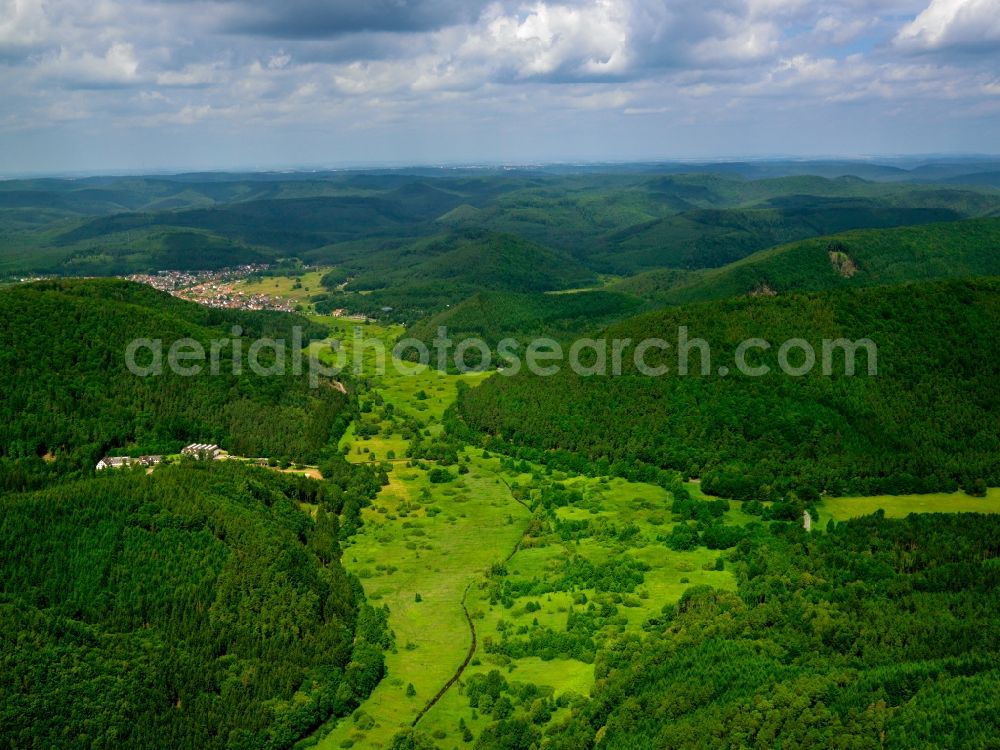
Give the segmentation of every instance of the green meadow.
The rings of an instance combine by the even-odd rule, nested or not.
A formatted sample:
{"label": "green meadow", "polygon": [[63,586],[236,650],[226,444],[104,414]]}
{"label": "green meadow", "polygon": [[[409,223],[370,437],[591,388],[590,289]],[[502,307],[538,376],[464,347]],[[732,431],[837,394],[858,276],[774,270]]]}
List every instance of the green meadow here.
{"label": "green meadow", "polygon": [[824,526],[826,519],[832,518],[838,522],[874,513],[882,509],[889,518],[902,518],[912,513],[1000,513],[1000,488],[989,488],[986,497],[974,497],[962,492],[913,495],[826,498],[818,506]]}
{"label": "green meadow", "polygon": [[[430,485],[424,471],[398,465],[372,507],[364,510],[364,529],[344,549],[344,566],[361,579],[370,602],[389,605],[391,626],[397,638],[394,652],[387,655],[387,676],[350,721],[342,721],[318,747],[339,747],[346,738],[366,747],[386,746],[396,732],[411,723],[419,711],[460,666],[472,641],[461,605],[464,592],[494,560],[507,554],[520,538],[528,514],[489,473],[474,468],[460,480],[444,487]],[[412,685],[414,695],[407,695],[407,686]]]}
{"label": "green meadow", "polygon": [[[388,483],[363,515],[364,528],[344,546],[344,566],[359,577],[372,604],[388,606],[396,645],[387,658],[387,676],[351,718],[322,729],[311,741],[319,747],[387,747],[395,733],[411,724],[460,667],[469,652],[472,637],[463,610],[463,601],[476,627],[477,648],[462,676],[420,719],[419,728],[439,741],[450,738],[461,745],[460,721],[475,733],[490,720],[470,707],[464,692],[468,680],[497,668],[512,682],[532,684],[566,703],[589,693],[594,683],[594,661],[548,655],[511,658],[483,647],[501,640],[501,631],[533,626],[564,634],[571,611],[587,609],[580,601],[596,601],[620,611],[615,624],[594,643],[626,630],[635,632],[667,602],[676,601],[688,586],[703,583],[731,589],[736,585],[729,572],[714,570],[719,553],[703,550],[672,552],[655,538],[670,531],[670,495],[661,488],[622,480],[549,475],[533,464],[514,468],[478,449],[466,448],[458,459],[463,472],[450,482],[436,484],[428,478],[435,462],[406,460],[415,423],[422,440],[439,435],[444,411],[455,399],[460,378],[473,385],[486,374],[449,375],[403,362],[400,371],[390,363],[381,376],[358,378],[362,414],[341,439],[341,448],[350,461],[392,460]],[[581,503],[558,509],[558,519],[637,527],[639,533],[626,544],[593,536],[566,543],[551,535],[525,536],[539,491],[555,482],[580,495]],[[649,567],[643,584],[623,607],[621,597],[577,586],[561,589],[560,579],[569,559],[580,558],[598,566],[625,552]],[[536,580],[553,589],[543,597],[519,597],[510,602],[491,602],[488,571],[500,562],[506,565],[513,586]],[[323,317],[316,320],[331,325],[353,361],[356,329],[367,338],[393,342],[402,329]],[[377,364],[374,350],[363,351],[364,374]]]}
{"label": "green meadow", "polygon": [[289,299],[307,310],[312,308],[310,298],[323,291],[321,279],[331,269],[327,268],[322,268],[302,273],[295,276],[266,276],[258,279],[241,281],[235,286],[238,290],[248,294],[260,294]]}
{"label": "green meadow", "polygon": [[[399,460],[393,462],[388,482],[371,506],[363,511],[363,530],[344,546],[344,566],[362,580],[369,602],[390,607],[390,626],[395,634],[395,650],[387,656],[387,676],[350,720],[343,720],[318,742],[318,747],[387,747],[395,733],[408,725],[461,665],[471,644],[471,635],[462,608],[463,594],[494,561],[510,553],[523,533],[530,512],[512,499],[506,485],[485,465],[469,464],[469,472],[446,484],[434,484],[428,479],[430,464],[420,468]],[[390,362],[384,374],[362,389],[361,401],[368,404],[378,396],[382,414],[363,413],[360,421],[370,423],[378,417],[378,433],[359,437],[355,422],[340,441],[348,460],[360,462],[404,457],[410,441],[400,434],[400,423],[418,421],[422,433],[437,434],[444,410],[455,398],[458,378],[400,361],[400,371]],[[356,329],[368,339],[392,343],[401,329],[322,318],[322,322],[335,326],[334,337],[341,340],[352,356]],[[377,363],[374,350],[363,351],[364,373],[373,372]],[[386,418],[386,405],[391,405],[392,418]],[[463,378],[472,381],[483,376],[467,375]]]}

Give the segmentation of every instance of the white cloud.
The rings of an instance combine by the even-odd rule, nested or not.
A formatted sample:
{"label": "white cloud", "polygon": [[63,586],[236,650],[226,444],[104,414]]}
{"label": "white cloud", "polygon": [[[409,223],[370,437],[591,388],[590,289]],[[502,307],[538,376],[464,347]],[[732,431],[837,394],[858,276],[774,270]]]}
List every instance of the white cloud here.
{"label": "white cloud", "polygon": [[766,58],[776,53],[779,49],[779,30],[772,22],[754,22],[753,23],[727,26],[725,34],[707,39],[695,45],[692,51],[693,60],[707,66],[721,63],[732,64],[752,62]]}
{"label": "white cloud", "polygon": [[0,0],[0,54],[6,49],[18,49],[32,46],[41,42],[44,38],[48,26],[41,0]]}
{"label": "white cloud", "polygon": [[640,69],[661,68],[686,69],[715,69],[737,67],[766,60],[778,54],[782,38],[782,28],[787,25],[788,15],[798,13],[801,3],[778,0],[674,0],[670,2],[641,2],[637,0],[633,4],[632,37],[634,52],[639,59]]}
{"label": "white cloud", "polygon": [[281,54],[272,55],[268,61],[267,67],[271,69],[282,69],[287,67],[291,61],[291,56],[282,52]]}
{"label": "white cloud", "polygon": [[104,87],[129,85],[141,82],[139,71],[140,64],[132,44],[125,42],[113,42],[103,53],[87,51],[73,51],[65,47],[60,47],[57,53],[45,56],[37,65],[36,70],[37,75],[58,85],[66,85],[72,88]]}
{"label": "white cloud", "polygon": [[1000,53],[1000,0],[931,0],[930,5],[911,22],[902,28],[894,39],[898,47],[911,51],[931,51],[964,47],[993,47],[996,53]]}
{"label": "white cloud", "polygon": [[456,52],[458,57],[482,63],[495,70],[509,70],[519,79],[557,75],[572,77],[611,75],[624,72],[628,62],[628,10],[627,3],[613,0],[597,0],[580,6],[536,3],[524,14],[506,14],[498,5],[491,8],[474,31]]}

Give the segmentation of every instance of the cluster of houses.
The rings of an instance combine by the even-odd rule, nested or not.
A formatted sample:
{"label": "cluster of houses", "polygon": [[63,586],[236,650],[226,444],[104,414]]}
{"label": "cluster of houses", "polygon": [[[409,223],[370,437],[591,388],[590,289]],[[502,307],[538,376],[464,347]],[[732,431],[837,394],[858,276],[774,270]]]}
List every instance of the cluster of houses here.
{"label": "cluster of houses", "polygon": [[172,293],[197,285],[212,282],[221,282],[242,279],[252,274],[262,272],[270,267],[266,264],[247,264],[233,268],[229,268],[212,271],[191,272],[176,270],[163,270],[153,274],[135,274],[124,277],[128,280],[149,285],[158,290]]}
{"label": "cluster of houses", "polygon": [[268,310],[284,312],[294,312],[294,302],[280,297],[257,293],[247,293],[235,288],[232,283],[204,283],[171,293],[175,296],[213,308],[249,310]]}
{"label": "cluster of houses", "polygon": [[162,456],[156,455],[149,455],[147,456],[134,457],[120,456],[108,456],[101,459],[96,466],[96,470],[100,471],[105,469],[114,468],[123,468],[135,465],[147,468],[152,468],[162,462]]}
{"label": "cluster of houses", "polygon": [[[163,457],[159,455],[146,455],[137,457],[121,456],[106,456],[97,463],[96,470],[115,469],[139,466],[150,469],[162,462]],[[193,458],[197,460],[218,460],[221,456],[221,450],[218,445],[213,444],[193,443],[182,449],[181,455]]]}
{"label": "cluster of houses", "polygon": [[267,264],[249,264],[217,271],[191,272],[172,270],[161,271],[155,274],[135,274],[124,277],[130,281],[146,284],[160,291],[210,307],[218,308],[252,310],[275,310],[289,312],[294,311],[294,302],[283,298],[262,294],[250,294],[235,288],[235,283],[269,268]]}

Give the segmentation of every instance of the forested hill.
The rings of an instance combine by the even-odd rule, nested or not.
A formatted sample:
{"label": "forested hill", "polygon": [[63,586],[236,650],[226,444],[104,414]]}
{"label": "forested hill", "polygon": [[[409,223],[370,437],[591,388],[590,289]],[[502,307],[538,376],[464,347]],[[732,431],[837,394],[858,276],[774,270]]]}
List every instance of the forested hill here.
{"label": "forested hill", "polygon": [[[652,364],[666,363],[672,370],[664,377],[639,376],[629,355],[623,376],[579,377],[565,367],[553,377],[497,375],[459,395],[458,412],[468,426],[520,447],[525,456],[544,457],[543,451],[573,452],[616,469],[637,461],[701,476],[704,490],[742,499],[774,499],[793,489],[802,494],[866,494],[924,492],[964,487],[975,492],[1000,483],[1000,366],[995,355],[1000,347],[1000,280],[994,278],[766,298],[744,298],[664,310],[624,321],[607,331],[608,338],[664,338],[676,348],[679,326],[688,326],[690,338],[704,338],[711,346],[711,373],[702,377],[698,350],[691,355],[691,375],[676,376],[677,351],[646,358]],[[775,356],[782,341],[805,338],[821,357],[821,340],[843,338],[855,341],[868,337],[878,345],[878,375],[868,376],[864,351],[859,352],[855,377],[844,377],[844,353],[834,352],[832,377],[823,375],[819,364],[804,378],[781,373]],[[760,378],[736,374],[734,351],[739,342],[750,337],[767,339],[773,346],[764,354],[753,349],[748,364],[769,364],[771,373]],[[795,366],[802,362],[801,352],[788,357]],[[721,365],[732,370],[727,378],[717,373]]]}
{"label": "forested hill", "polygon": [[[61,483],[32,494],[0,496],[0,746],[12,748],[285,748],[332,714],[343,715],[356,707],[383,675],[382,652],[389,644],[384,611],[365,606],[360,585],[341,568],[337,516],[346,505],[363,503],[379,486],[372,471],[367,482],[322,483],[233,462],[194,462],[159,468],[149,477],[141,470],[108,472],[85,480]],[[301,501],[319,507],[315,519],[298,508]]]}
{"label": "forested hill", "polygon": [[[563,289],[595,282],[595,275],[565,254],[513,235],[471,230],[440,235],[407,245],[400,251],[366,258],[364,264],[356,267],[358,273],[346,288],[361,291],[422,282],[443,284],[451,287],[536,292]],[[348,263],[344,265],[349,272],[353,264]]]}
{"label": "forested hill", "polygon": [[538,293],[589,286],[598,283],[596,275],[567,254],[512,235],[476,230],[445,233],[411,242],[387,244],[378,250],[366,251],[341,261],[336,271],[323,279],[330,292],[323,298],[316,298],[321,310],[343,307],[373,315],[409,323],[447,308],[481,291],[520,293]]}
{"label": "forested hill", "polygon": [[668,269],[653,271],[620,281],[611,286],[612,290],[638,295],[661,304],[681,304],[751,294],[772,294],[894,284],[916,281],[1000,274],[1000,219],[992,218],[883,229],[862,229],[770,248],[720,268],[684,273]]}
{"label": "forested hill", "polygon": [[[233,325],[240,325],[249,336],[266,335],[289,339],[292,325],[303,325],[307,336],[325,332],[296,316],[210,310],[131,283],[112,280],[46,282],[0,289],[0,335],[5,343],[0,353],[0,477],[8,488],[23,486],[27,475],[43,470],[90,470],[106,452],[174,453],[187,442],[214,442],[237,454],[293,459],[314,463],[329,450],[346,419],[349,399],[334,387],[309,388],[306,376],[296,376],[288,366],[284,375],[262,377],[251,373],[245,362],[249,341],[243,340],[243,371],[234,375],[230,346],[223,347],[218,375],[212,375],[206,365],[198,376],[180,377],[165,366],[162,376],[138,377],[126,369],[125,349],[134,338],[162,339],[165,355],[173,341],[191,336],[208,348],[210,340],[230,337]],[[144,364],[149,355],[138,356]]]}
{"label": "forested hill", "polygon": [[[597,330],[614,321],[639,312],[643,306],[641,300],[628,295],[597,290],[560,294],[522,294],[502,292],[484,292],[477,294],[442,312],[410,327],[406,334],[421,341],[430,348],[440,328],[445,327],[450,339],[457,341],[467,337],[479,337],[492,348],[504,337],[519,338],[532,335],[560,338],[583,332]],[[466,361],[470,367],[476,365],[472,349]]]}

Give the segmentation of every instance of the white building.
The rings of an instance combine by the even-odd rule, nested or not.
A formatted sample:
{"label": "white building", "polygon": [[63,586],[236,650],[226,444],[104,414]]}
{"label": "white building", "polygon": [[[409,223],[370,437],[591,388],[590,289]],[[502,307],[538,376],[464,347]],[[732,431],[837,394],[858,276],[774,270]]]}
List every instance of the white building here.
{"label": "white building", "polygon": [[198,460],[214,460],[219,458],[220,450],[219,446],[214,444],[206,444],[196,443],[186,446],[181,452],[182,455],[192,457]]}

